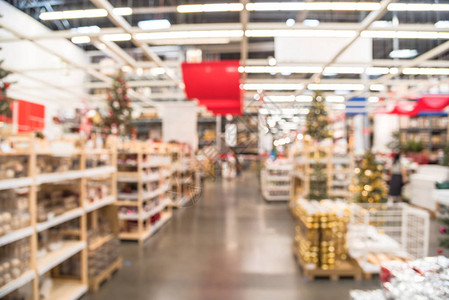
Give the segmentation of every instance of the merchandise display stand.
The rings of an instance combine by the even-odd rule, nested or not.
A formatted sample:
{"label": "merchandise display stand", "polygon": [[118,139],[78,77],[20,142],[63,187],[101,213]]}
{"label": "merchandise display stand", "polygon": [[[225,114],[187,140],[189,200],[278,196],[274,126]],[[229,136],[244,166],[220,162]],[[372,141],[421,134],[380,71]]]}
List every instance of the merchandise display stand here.
{"label": "merchandise display stand", "polygon": [[348,227],[348,252],[358,263],[362,269],[365,277],[370,279],[373,274],[379,274],[381,270],[380,265],[385,261],[393,260],[402,261],[425,257],[428,255],[429,241],[429,223],[430,225],[429,213],[425,210],[416,208],[404,203],[397,203],[393,204],[351,204],[351,212],[350,223]]}
{"label": "merchandise display stand", "polygon": [[267,162],[264,164],[264,168],[261,172],[261,188],[263,197],[267,201],[288,201],[290,198],[290,189],[291,184],[290,180],[291,176],[291,172],[293,168],[292,164],[285,160],[278,160],[274,162]]}
{"label": "merchandise display stand", "polygon": [[118,200],[116,204],[119,208],[120,231],[118,236],[122,240],[133,240],[141,243],[146,239],[152,235],[172,217],[171,200],[170,193],[172,188],[170,179],[172,174],[171,154],[168,150],[168,146],[164,144],[151,144],[134,141],[127,144],[123,144],[119,147],[117,184],[118,182]]}
{"label": "merchandise display stand", "polygon": [[[9,163],[4,159],[26,161],[21,165],[26,165],[26,171],[16,166],[16,174],[8,173],[8,179],[0,179],[0,186],[3,194],[27,195],[28,203],[24,204],[21,200],[3,199],[1,202],[22,203],[11,211],[1,212],[12,217],[13,223],[28,221],[22,228],[15,228],[0,236],[0,247],[15,247],[13,252],[20,257],[11,257],[11,279],[0,288],[0,298],[32,282],[32,299],[77,299],[86,293],[90,278],[89,273],[92,267],[89,263],[90,249],[96,243],[95,249],[100,249],[102,242],[97,239],[93,241],[88,237],[94,220],[105,216],[101,210],[108,210],[115,201],[115,150],[91,149],[80,147],[78,141],[54,141],[51,145],[56,145],[60,151],[56,151],[44,141],[36,140],[30,136],[12,136],[7,140],[15,146],[6,153],[0,153],[2,164]],[[89,189],[89,184],[100,179],[107,183],[107,188],[96,183],[97,187]],[[117,223],[116,217],[110,221]],[[88,193],[93,190],[99,193]],[[113,232],[110,238],[114,238]]]}

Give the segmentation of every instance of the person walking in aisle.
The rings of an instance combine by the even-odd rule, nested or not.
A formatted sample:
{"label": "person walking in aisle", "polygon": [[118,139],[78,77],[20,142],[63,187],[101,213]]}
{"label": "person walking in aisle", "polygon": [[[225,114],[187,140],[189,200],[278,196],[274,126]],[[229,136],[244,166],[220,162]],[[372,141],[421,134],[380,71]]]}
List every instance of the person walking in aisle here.
{"label": "person walking in aisle", "polygon": [[390,177],[389,190],[388,197],[389,195],[388,203],[398,202],[402,202],[401,193],[402,195],[402,186],[406,183],[407,179],[407,174],[405,169],[401,167],[400,156],[399,152],[394,155],[393,163],[390,170]]}

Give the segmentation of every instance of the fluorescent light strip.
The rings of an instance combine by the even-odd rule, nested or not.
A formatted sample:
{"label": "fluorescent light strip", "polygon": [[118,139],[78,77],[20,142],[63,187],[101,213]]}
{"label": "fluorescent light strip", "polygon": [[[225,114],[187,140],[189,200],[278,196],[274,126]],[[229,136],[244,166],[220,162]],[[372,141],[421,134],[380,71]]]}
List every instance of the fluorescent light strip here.
{"label": "fluorescent light strip", "polygon": [[[41,13],[39,16],[40,19],[48,21],[49,20],[72,19],[87,18],[93,18],[106,17],[108,14],[107,10],[103,9],[87,9],[83,10],[68,10],[64,11],[46,12]],[[120,8],[114,8],[113,13],[117,15],[132,15],[132,8],[128,7],[122,7]]]}
{"label": "fluorescent light strip", "polygon": [[376,10],[380,8],[380,4],[373,2],[308,2],[272,2],[270,3],[248,3],[246,7],[248,11],[299,11],[303,10],[316,11],[320,10],[343,11],[371,11]]}
{"label": "fluorescent light strip", "polygon": [[287,29],[285,30],[246,30],[245,35],[248,37],[353,37],[356,35],[356,31],[352,30],[303,30]]}
{"label": "fluorescent light strip", "polygon": [[71,38],[72,43],[77,44],[83,44],[90,43],[91,40],[89,36],[76,36]]}
{"label": "fluorescent light strip", "polygon": [[248,84],[248,83],[243,85],[243,89],[248,90],[298,90],[303,88],[305,86],[302,84]]}
{"label": "fluorescent light strip", "polygon": [[215,4],[208,4],[186,5],[181,5],[177,6],[177,12],[182,13],[189,13],[212,12],[221,12],[238,11],[242,11],[244,6],[240,3],[219,3]]}
{"label": "fluorescent light strip", "polygon": [[[312,73],[319,73],[322,71],[322,67],[318,66],[247,66],[245,67],[239,67],[239,72],[254,73],[305,73],[303,74]],[[339,74],[361,74],[365,73],[369,75],[382,75],[389,74],[390,69],[386,67],[370,67],[366,68],[362,67],[327,67],[324,71],[324,73]]]}
{"label": "fluorescent light strip", "polygon": [[403,74],[408,75],[449,75],[449,69],[447,68],[404,68],[402,72]]}
{"label": "fluorescent light strip", "polygon": [[350,90],[348,91],[355,90],[364,90],[364,88],[365,88],[363,84],[308,84],[307,88],[310,90]]}
{"label": "fluorescent light strip", "polygon": [[239,37],[243,37],[243,30],[211,30],[207,31],[176,31],[162,32],[142,33],[138,33],[134,35],[137,40],[150,40],[171,39],[194,38],[212,38],[221,37],[226,38]]}
{"label": "fluorescent light strip", "polygon": [[107,41],[115,41],[113,42],[120,41],[127,41],[131,40],[131,35],[127,33],[122,33],[124,34],[110,34],[104,35],[102,36],[102,40]]}
{"label": "fluorescent light strip", "polygon": [[449,4],[437,4],[417,3],[392,3],[388,5],[388,10],[391,11],[449,11]]}
{"label": "fluorescent light strip", "polygon": [[361,33],[361,37],[376,38],[392,38],[413,39],[449,39],[449,32],[424,31],[378,31],[366,30]]}

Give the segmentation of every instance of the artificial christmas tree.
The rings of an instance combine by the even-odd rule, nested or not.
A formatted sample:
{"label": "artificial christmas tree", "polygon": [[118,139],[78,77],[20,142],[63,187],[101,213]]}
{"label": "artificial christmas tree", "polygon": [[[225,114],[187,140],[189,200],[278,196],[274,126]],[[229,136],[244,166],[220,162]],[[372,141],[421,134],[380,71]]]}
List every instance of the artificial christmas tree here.
{"label": "artificial christmas tree", "polygon": [[[319,93],[315,93],[312,103],[306,118],[306,134],[310,136],[312,143],[317,143],[331,136],[328,127],[329,123],[328,121],[327,110],[324,101],[325,99]],[[309,200],[322,200],[328,198],[327,190],[328,178],[325,172],[326,164],[321,162],[327,154],[318,150],[318,146],[314,148],[316,149],[311,153],[314,163],[311,163],[311,168],[312,172],[309,179],[309,194],[308,196]]]}
{"label": "artificial christmas tree", "polygon": [[440,228],[440,232],[443,236],[444,237],[440,239],[440,246],[444,248],[449,249],[449,215],[448,217],[446,213],[446,217],[440,219],[441,222],[443,226]]}
{"label": "artificial christmas tree", "polygon": [[104,117],[103,122],[103,127],[106,133],[118,135],[128,135],[132,133],[132,127],[131,121],[132,109],[130,105],[130,100],[127,94],[127,89],[128,89],[124,75],[121,71],[114,79],[113,85],[107,96],[108,106],[109,111],[107,116]]}
{"label": "artificial christmas tree", "polygon": [[356,175],[356,179],[355,183],[352,188],[353,192],[355,195],[355,202],[362,203],[379,203],[386,202],[387,198],[387,194],[388,190],[385,181],[382,177],[383,167],[381,164],[377,163],[375,159],[375,155],[371,152],[367,152],[364,156],[359,165],[355,170]]}
{"label": "artificial christmas tree", "polygon": [[313,140],[319,142],[327,138],[331,137],[328,127],[329,123],[328,118],[327,111],[326,107],[324,103],[325,99],[319,93],[315,93],[314,97],[311,103],[311,106],[307,115],[306,120],[306,128],[307,126],[306,134],[310,136]]}

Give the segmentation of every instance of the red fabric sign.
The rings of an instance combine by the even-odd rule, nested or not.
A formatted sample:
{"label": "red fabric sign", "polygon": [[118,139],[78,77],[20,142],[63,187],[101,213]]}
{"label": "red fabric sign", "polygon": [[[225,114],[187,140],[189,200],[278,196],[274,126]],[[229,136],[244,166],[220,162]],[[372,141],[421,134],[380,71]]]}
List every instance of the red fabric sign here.
{"label": "red fabric sign", "polygon": [[240,88],[240,73],[238,72],[239,64],[239,60],[229,60],[225,61],[217,61],[197,63],[183,63],[182,66],[183,77],[185,86],[185,92],[188,99],[198,99],[199,104],[204,106],[216,115],[221,115],[228,114],[239,115],[242,113],[241,104],[242,92]]}
{"label": "red fabric sign", "polygon": [[414,116],[423,111],[430,112],[437,112],[442,110],[449,105],[449,95],[423,95],[419,100],[414,102],[408,101],[398,101],[393,109],[389,111],[380,111],[377,113],[384,113],[401,115]]}

